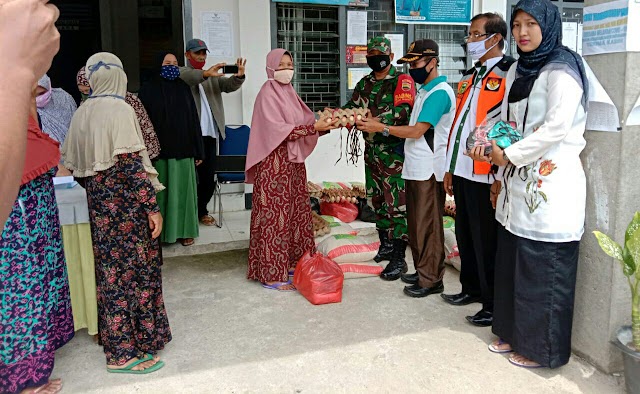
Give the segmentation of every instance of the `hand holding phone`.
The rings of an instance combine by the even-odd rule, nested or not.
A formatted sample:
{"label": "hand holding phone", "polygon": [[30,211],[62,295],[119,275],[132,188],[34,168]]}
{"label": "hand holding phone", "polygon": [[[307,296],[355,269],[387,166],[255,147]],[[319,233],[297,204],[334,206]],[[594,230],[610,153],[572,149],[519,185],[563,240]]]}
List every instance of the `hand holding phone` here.
{"label": "hand holding phone", "polygon": [[238,74],[239,70],[239,67],[236,65],[225,65],[222,69],[222,73],[225,74]]}

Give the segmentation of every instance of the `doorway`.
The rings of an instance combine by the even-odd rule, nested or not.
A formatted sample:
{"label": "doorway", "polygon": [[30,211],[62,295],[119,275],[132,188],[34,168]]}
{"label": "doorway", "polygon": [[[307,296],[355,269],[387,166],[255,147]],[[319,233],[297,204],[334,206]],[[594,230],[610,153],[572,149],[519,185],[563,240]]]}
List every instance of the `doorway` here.
{"label": "doorway", "polygon": [[86,64],[87,59],[96,52],[105,51],[114,53],[121,59],[128,77],[128,91],[137,92],[141,84],[148,80],[153,65],[155,54],[161,51],[169,51],[176,54],[180,62],[183,62],[184,43],[183,0],[52,0],[60,10],[60,16],[57,25],[61,35],[61,47],[48,73],[51,78],[54,87],[61,87],[79,101],[80,96],[76,86],[76,72]]}

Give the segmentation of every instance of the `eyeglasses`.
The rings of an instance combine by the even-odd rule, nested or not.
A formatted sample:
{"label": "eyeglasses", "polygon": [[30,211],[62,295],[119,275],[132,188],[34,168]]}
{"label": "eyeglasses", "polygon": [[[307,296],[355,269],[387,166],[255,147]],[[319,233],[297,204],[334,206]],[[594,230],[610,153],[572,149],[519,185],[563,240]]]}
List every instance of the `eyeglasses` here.
{"label": "eyeglasses", "polygon": [[464,42],[467,43],[468,43],[471,38],[478,39],[482,37],[489,35],[493,33],[482,33],[484,34],[472,33],[474,34],[469,34],[469,35],[464,37]]}

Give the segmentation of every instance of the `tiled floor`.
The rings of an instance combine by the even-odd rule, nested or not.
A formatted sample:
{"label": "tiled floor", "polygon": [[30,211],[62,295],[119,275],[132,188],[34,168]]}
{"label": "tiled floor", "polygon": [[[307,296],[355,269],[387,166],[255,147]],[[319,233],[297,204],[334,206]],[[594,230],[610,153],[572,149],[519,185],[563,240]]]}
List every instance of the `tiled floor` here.
{"label": "tiled floor", "polygon": [[[251,210],[243,210],[245,211],[224,212],[223,223],[221,228],[200,225],[200,237],[195,240],[195,244],[189,247],[184,247],[178,243],[171,245],[167,245],[163,247],[163,253],[164,257],[170,257],[210,253],[231,250],[248,248],[249,243]],[[370,228],[376,227],[374,224],[356,221],[349,224],[355,229]]]}

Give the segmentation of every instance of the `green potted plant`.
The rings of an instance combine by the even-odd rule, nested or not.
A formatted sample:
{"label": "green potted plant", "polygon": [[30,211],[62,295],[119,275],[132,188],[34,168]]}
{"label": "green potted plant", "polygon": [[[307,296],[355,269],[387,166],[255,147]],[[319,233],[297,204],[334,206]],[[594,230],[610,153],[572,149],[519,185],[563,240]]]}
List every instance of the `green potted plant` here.
{"label": "green potted plant", "polygon": [[632,299],[632,325],[622,327],[618,330],[617,339],[614,344],[622,350],[624,356],[625,376],[628,392],[640,394],[640,212],[636,212],[625,233],[624,246],[619,245],[608,236],[598,231],[593,231],[600,246],[605,253],[619,261],[621,265],[631,291]]}

